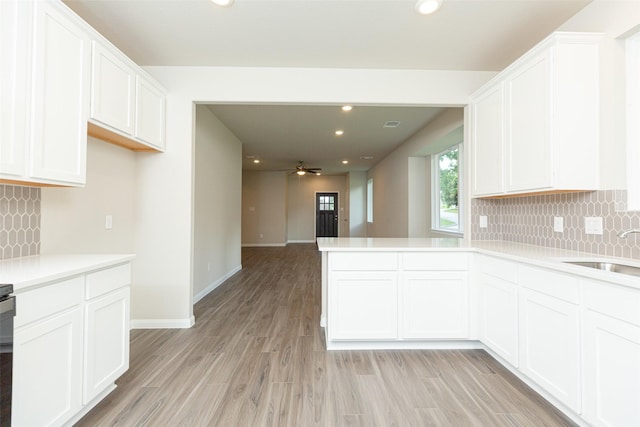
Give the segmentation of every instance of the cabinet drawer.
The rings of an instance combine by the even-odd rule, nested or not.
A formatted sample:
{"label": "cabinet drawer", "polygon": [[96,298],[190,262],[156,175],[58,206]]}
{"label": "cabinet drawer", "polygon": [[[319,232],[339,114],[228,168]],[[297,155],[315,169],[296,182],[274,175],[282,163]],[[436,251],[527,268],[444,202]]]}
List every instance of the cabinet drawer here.
{"label": "cabinet drawer", "polygon": [[17,297],[15,324],[16,328],[47,317],[51,315],[69,308],[80,304],[83,299],[84,276],[73,278],[20,294]]}
{"label": "cabinet drawer", "polygon": [[578,304],[580,300],[579,295],[579,278],[539,268],[535,268],[521,265],[519,273],[519,281],[520,285],[574,304]]}
{"label": "cabinet drawer", "polygon": [[484,256],[480,258],[479,263],[480,269],[482,273],[510,282],[516,283],[518,278],[518,264],[513,262],[502,260],[495,258]]}
{"label": "cabinet drawer", "polygon": [[342,252],[340,253],[329,253],[329,269],[336,271],[396,271],[398,262],[396,253],[378,252]]}
{"label": "cabinet drawer", "polygon": [[624,321],[640,326],[640,291],[625,288],[607,283],[602,283],[590,280],[583,280],[583,294],[585,307],[589,309],[606,315]]}
{"label": "cabinet drawer", "polygon": [[110,292],[116,289],[129,285],[131,282],[131,263],[126,263],[118,266],[88,274],[86,280],[86,299],[90,299]]}
{"label": "cabinet drawer", "polygon": [[452,253],[430,252],[419,252],[415,253],[402,253],[402,269],[407,270],[454,271],[466,271],[469,267],[468,254],[464,253]]}

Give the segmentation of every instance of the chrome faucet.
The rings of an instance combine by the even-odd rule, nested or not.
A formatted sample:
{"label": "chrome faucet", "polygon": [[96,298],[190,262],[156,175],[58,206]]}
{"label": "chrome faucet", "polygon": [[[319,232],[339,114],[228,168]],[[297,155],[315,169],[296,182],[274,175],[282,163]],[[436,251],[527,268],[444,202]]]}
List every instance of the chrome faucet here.
{"label": "chrome faucet", "polygon": [[626,238],[629,234],[636,233],[640,233],[640,229],[631,229],[623,231],[622,231],[618,233],[618,237],[622,238]]}

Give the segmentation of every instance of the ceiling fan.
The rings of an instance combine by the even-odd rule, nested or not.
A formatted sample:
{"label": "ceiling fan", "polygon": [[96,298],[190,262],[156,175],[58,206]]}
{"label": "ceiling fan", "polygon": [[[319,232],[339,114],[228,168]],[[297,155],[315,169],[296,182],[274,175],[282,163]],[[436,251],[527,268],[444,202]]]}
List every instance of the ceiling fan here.
{"label": "ceiling fan", "polygon": [[304,162],[299,160],[299,164],[296,166],[296,170],[291,173],[293,174],[297,174],[301,176],[307,174],[305,173],[319,174],[318,170],[319,171],[323,170],[320,168],[308,168],[304,166]]}

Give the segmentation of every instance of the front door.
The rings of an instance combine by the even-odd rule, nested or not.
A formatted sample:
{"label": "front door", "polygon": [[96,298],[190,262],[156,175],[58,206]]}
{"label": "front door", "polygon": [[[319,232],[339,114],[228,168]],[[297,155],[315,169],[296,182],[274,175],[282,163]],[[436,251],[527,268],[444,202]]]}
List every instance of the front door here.
{"label": "front door", "polygon": [[316,193],[316,237],[338,237],[338,193]]}

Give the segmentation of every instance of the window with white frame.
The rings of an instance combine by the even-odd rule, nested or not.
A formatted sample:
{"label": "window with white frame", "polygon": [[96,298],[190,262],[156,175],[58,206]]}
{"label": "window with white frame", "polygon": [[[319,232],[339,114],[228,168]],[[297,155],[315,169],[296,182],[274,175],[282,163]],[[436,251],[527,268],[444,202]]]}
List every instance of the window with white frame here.
{"label": "window with white frame", "polygon": [[432,206],[433,210],[432,215],[432,229],[439,231],[454,233],[462,233],[461,209],[460,188],[462,181],[461,176],[462,144],[457,144],[438,154],[432,156],[433,161],[432,168]]}
{"label": "window with white frame", "polygon": [[369,223],[373,223],[373,178],[369,178],[367,182],[367,211],[366,209],[367,221]]}

